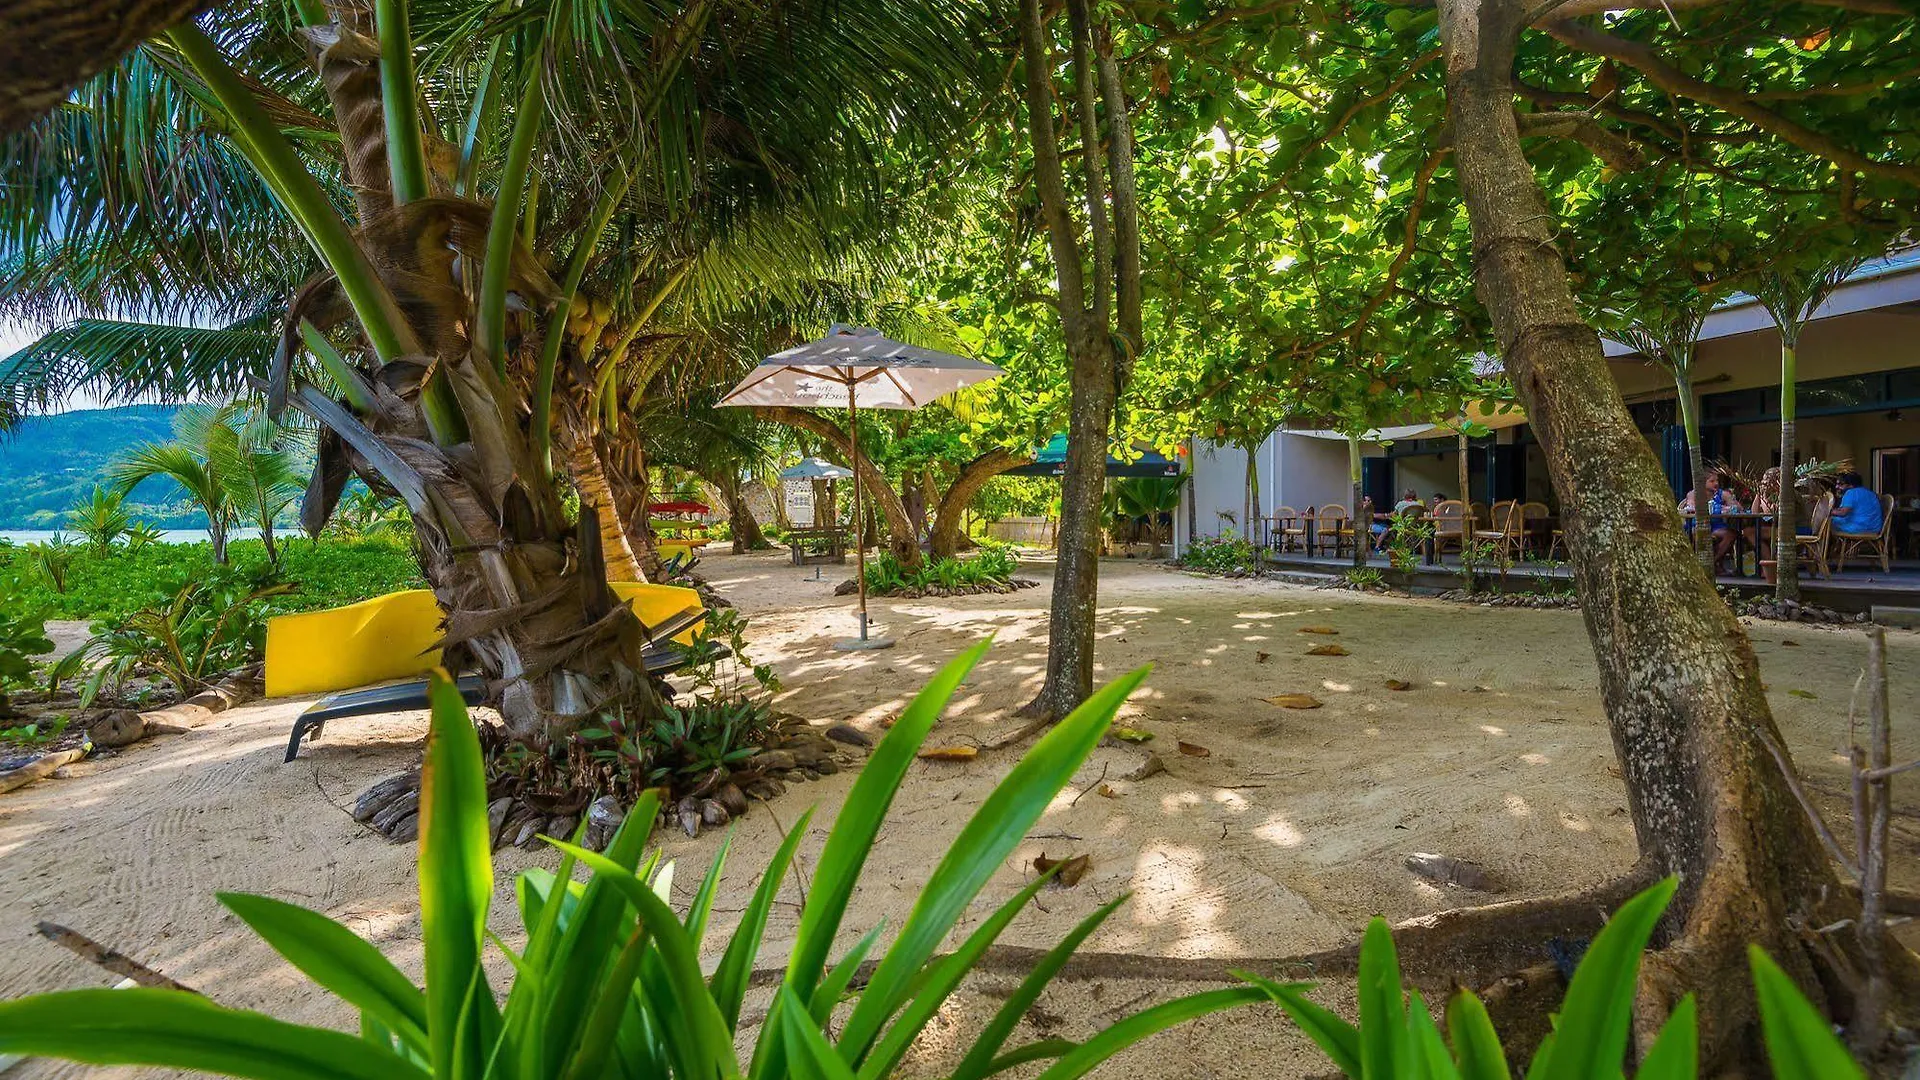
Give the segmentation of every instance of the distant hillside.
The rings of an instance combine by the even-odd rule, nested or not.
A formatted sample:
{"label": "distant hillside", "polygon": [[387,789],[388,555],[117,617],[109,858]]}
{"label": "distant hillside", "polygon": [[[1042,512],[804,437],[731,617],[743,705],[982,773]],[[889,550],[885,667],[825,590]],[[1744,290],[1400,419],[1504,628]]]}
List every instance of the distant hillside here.
{"label": "distant hillside", "polygon": [[[90,494],[94,484],[105,482],[111,464],[139,444],[170,439],[176,406],[138,405],[110,409],[82,410],[25,419],[12,433],[0,437],[0,529],[42,529],[62,527],[65,512]],[[172,482],[155,478],[135,487],[130,500],[135,518],[161,528],[205,528],[206,519],[192,508]]]}

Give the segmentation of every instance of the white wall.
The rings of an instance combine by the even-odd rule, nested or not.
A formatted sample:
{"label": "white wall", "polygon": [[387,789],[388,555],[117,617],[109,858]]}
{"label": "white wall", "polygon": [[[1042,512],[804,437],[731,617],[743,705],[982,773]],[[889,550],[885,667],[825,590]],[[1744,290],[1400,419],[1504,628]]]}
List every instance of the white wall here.
{"label": "white wall", "polygon": [[[1330,502],[1345,504],[1351,499],[1346,442],[1275,432],[1255,451],[1260,483],[1258,515],[1270,516],[1276,506],[1287,505],[1300,510]],[[1190,541],[1189,520],[1199,536],[1245,535],[1241,523],[1245,506],[1246,455],[1236,447],[1195,438],[1191,455],[1192,478],[1175,521],[1175,549],[1182,552]],[[1232,515],[1232,525],[1220,515],[1222,511]]]}

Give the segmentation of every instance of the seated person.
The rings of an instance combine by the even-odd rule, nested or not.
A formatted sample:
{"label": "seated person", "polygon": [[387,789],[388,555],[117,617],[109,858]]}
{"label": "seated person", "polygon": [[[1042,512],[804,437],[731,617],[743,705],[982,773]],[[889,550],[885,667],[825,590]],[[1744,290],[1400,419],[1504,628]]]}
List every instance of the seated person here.
{"label": "seated person", "polygon": [[1403,492],[1401,499],[1394,506],[1392,511],[1396,514],[1403,513],[1411,508],[1423,507],[1425,505],[1419,499],[1415,490],[1410,488]]}
{"label": "seated person", "polygon": [[[1722,565],[1732,553],[1735,537],[1726,520],[1718,515],[1742,510],[1739,500],[1728,488],[1729,478],[1724,472],[1708,472],[1704,482],[1709,498],[1709,522],[1713,537],[1715,574],[1721,572]],[[1692,514],[1694,510],[1694,493],[1690,492],[1678,506],[1682,514]],[[1691,535],[1694,523],[1689,519],[1687,529]]]}
{"label": "seated person", "polygon": [[1428,502],[1428,508],[1430,512],[1438,507],[1442,502],[1447,501],[1444,493],[1437,491],[1433,493],[1431,500]]}
{"label": "seated person", "polygon": [[1841,474],[1836,480],[1836,489],[1840,494],[1832,513],[1833,527],[1836,532],[1854,535],[1877,535],[1883,526],[1883,512],[1879,496],[1864,485],[1863,477],[1857,472],[1850,471]]}
{"label": "seated person", "polygon": [[[1415,490],[1410,488],[1404,491],[1399,501],[1394,504],[1392,512],[1395,516],[1407,513],[1410,509],[1419,510],[1425,509],[1425,504],[1421,502]],[[1389,527],[1387,523],[1374,522],[1369,526],[1374,538],[1376,549],[1384,551],[1388,541]]]}

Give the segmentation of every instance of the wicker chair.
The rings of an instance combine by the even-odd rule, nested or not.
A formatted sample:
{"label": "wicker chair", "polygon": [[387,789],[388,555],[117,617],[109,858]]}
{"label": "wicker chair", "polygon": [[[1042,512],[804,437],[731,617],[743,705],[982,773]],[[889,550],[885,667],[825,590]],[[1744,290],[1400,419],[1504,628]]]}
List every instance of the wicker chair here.
{"label": "wicker chair", "polygon": [[1828,555],[1831,545],[1831,536],[1833,495],[1829,492],[1815,500],[1812,506],[1810,523],[1813,530],[1811,534],[1796,534],[1800,564],[1804,565],[1810,560],[1818,577],[1831,578],[1831,572],[1828,562]]}
{"label": "wicker chair", "polygon": [[1435,505],[1430,514],[1434,527],[1433,546],[1436,559],[1443,554],[1450,544],[1455,551],[1464,551],[1464,547],[1472,529],[1466,505],[1458,500],[1445,500]]}
{"label": "wicker chair", "polygon": [[1482,530],[1476,529],[1473,534],[1476,540],[1489,542],[1494,545],[1497,557],[1507,560],[1519,552],[1523,544],[1523,526],[1524,520],[1519,503],[1515,499],[1493,504],[1490,515],[1490,528]]}
{"label": "wicker chair", "polygon": [[[1523,552],[1531,552],[1542,538],[1552,539],[1548,535],[1552,530],[1545,527],[1552,515],[1548,506],[1544,503],[1529,501],[1520,505],[1521,548]],[[1547,555],[1551,558],[1554,546],[1550,541]],[[1536,529],[1536,523],[1543,527]]]}
{"label": "wicker chair", "polygon": [[1830,534],[1836,553],[1835,564],[1838,570],[1844,572],[1848,556],[1864,554],[1870,556],[1877,556],[1883,573],[1890,571],[1890,538],[1892,521],[1893,497],[1882,493],[1879,497],[1883,516],[1881,527],[1875,533],[1853,533],[1835,530]]}
{"label": "wicker chair", "polygon": [[1344,550],[1351,549],[1356,541],[1355,529],[1348,508],[1339,504],[1327,504],[1319,508],[1316,517],[1317,540],[1320,552],[1324,556],[1330,543],[1336,557]]}
{"label": "wicker chair", "polygon": [[1285,552],[1305,549],[1307,534],[1306,517],[1293,507],[1284,505],[1276,507],[1268,527],[1269,547],[1276,552]]}

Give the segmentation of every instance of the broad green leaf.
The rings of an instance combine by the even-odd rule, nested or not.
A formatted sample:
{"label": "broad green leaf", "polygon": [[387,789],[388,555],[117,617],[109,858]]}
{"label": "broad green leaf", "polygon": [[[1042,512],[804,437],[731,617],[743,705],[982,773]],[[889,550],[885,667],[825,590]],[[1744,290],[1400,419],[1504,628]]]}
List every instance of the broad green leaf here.
{"label": "broad green leaf", "polygon": [[1235,971],[1234,975],[1261,988],[1330,1059],[1347,1076],[1357,1078],[1362,1076],[1360,1031],[1352,1025],[1329,1010],[1306,999],[1303,993],[1309,984],[1283,984],[1245,971]]}
{"label": "broad green leaf", "polygon": [[1749,946],[1749,958],[1760,1011],[1764,1039],[1775,1080],[1857,1080],[1865,1075],[1832,1030],[1830,1022],[1813,1007],[1786,974],[1759,946]]}
{"label": "broad green leaf", "polygon": [[1376,916],[1369,923],[1363,936],[1358,977],[1358,996],[1361,1068],[1366,1077],[1399,1076],[1411,1066],[1406,1052],[1407,1028],[1404,994],[1397,957],[1390,930],[1384,919]]}
{"label": "broad green leaf", "polygon": [[426,1080],[428,1073],[369,1040],[333,1030],[295,1025],[257,1013],[221,1007],[193,993],[139,987],[122,990],[94,989],[42,994],[0,1004],[0,1054],[41,1055],[98,1065],[134,1064],[200,1071],[265,1080]]}
{"label": "broad green leaf", "polygon": [[867,933],[827,972],[816,989],[810,1007],[814,1022],[824,1028],[835,1006],[839,1004],[866,957],[879,940],[885,929],[883,921]]}
{"label": "broad green leaf", "polygon": [[1694,995],[1688,993],[1676,1006],[1643,1059],[1635,1076],[1636,1080],[1694,1080],[1698,1075],[1697,1007]]}
{"label": "broad green leaf", "polygon": [[851,1065],[860,1061],[885,1022],[910,990],[911,981],[989,878],[1000,869],[1009,853],[1025,836],[1109,728],[1121,704],[1146,677],[1150,669],[1142,667],[1101,688],[1039,740],[997,786],[959,835],[927,882],[895,942],[878,965],[842,1031],[837,1049]]}
{"label": "broad green leaf", "polygon": [[1037,876],[991,915],[955,950],[932,967],[910,1001],[875,1045],[857,1072],[863,1080],[881,1080],[892,1073],[921,1031],[995,940],[1058,870],[1057,866]]}
{"label": "broad green leaf", "polygon": [[[789,988],[783,985],[778,992],[779,1001],[776,1010],[782,1039],[793,1074],[799,1080],[853,1080],[854,1074],[842,1061],[820,1031],[809,1021],[807,1010]],[[770,1015],[769,1023],[776,1019]]]}
{"label": "broad green leaf", "polygon": [[1407,1010],[1409,1034],[1408,1047],[1410,1060],[1408,1073],[1424,1080],[1462,1080],[1460,1072],[1450,1055],[1446,1042],[1434,1022],[1426,1002],[1417,990],[1410,990]]}
{"label": "broad green leaf", "polygon": [[1593,941],[1573,975],[1561,1009],[1553,1044],[1543,1047],[1529,1071],[1529,1077],[1538,1072],[1542,1080],[1584,1080],[1595,1063],[1616,1063],[1624,1060],[1639,969],[1648,940],[1677,887],[1677,879],[1670,876],[1624,903]]}
{"label": "broad green leaf", "polygon": [[[430,1058],[437,1076],[478,1075],[487,1056],[483,1041],[498,1024],[497,1009],[479,963],[493,879],[486,809],[486,775],[479,741],[458,688],[443,670],[430,675],[431,718],[422,777],[418,871],[424,948]],[[483,1014],[465,1030],[466,1042],[456,1043],[469,993],[486,999],[472,1005]],[[494,1011],[492,1026],[486,1022],[484,1011]]]}
{"label": "broad green leaf", "polygon": [[[1482,1002],[1471,991],[1459,990],[1449,1001],[1446,1012],[1448,1031],[1451,1037],[1455,1056],[1463,1080],[1511,1080],[1504,1049]],[[1545,1056],[1549,1043],[1544,1041],[1537,1054]]]}
{"label": "broad green leaf", "polygon": [[648,929],[643,919],[629,937],[606,980],[602,983],[579,1044],[572,1049],[565,1080],[595,1080],[604,1075],[607,1058],[614,1045],[619,1026],[633,1000],[633,987],[649,944]]}
{"label": "broad green leaf", "polygon": [[740,1009],[772,905],[800,842],[806,834],[813,812],[810,807],[792,826],[764,872],[752,898],[744,912],[710,981],[710,992],[729,1030],[736,1028]]}
{"label": "broad green leaf", "polygon": [[804,1001],[818,982],[859,875],[897,790],[919,747],[962,680],[986,652],[990,639],[966,650],[942,668],[914,698],[875,749],[846,798],[837,821],[819,857],[784,982]]}
{"label": "broad green leaf", "polygon": [[[1080,946],[1130,895],[1123,893],[1093,912],[1042,957],[974,1041],[968,1053],[952,1075],[951,1080],[980,1080],[1008,1066],[999,1065],[1001,1047],[1047,986]],[[1028,1048],[1023,1047],[1012,1052],[1017,1055]]]}
{"label": "broad green leaf", "polygon": [[730,828],[704,877],[687,914],[685,925],[697,949],[703,944],[708,922],[718,890],[720,881],[735,834],[734,830]]}
{"label": "broad green leaf", "polygon": [[220,893],[215,895],[285,959],[318,984],[369,1015],[416,1050],[427,1053],[425,996],[369,942],[323,914],[269,897],[236,893]]}
{"label": "broad green leaf", "polygon": [[1198,993],[1156,1005],[1114,1023],[1063,1056],[1053,1065],[1040,1074],[1038,1080],[1070,1080],[1084,1075],[1115,1054],[1158,1032],[1198,1017],[1222,1010],[1265,1000],[1269,993],[1260,986],[1246,986]]}
{"label": "broad green leaf", "polygon": [[1029,1043],[992,1059],[980,1076],[989,1077],[1032,1061],[1061,1057],[1077,1048],[1079,1044],[1066,1039],[1052,1038]]}
{"label": "broad green leaf", "polygon": [[686,1023],[664,1032],[669,1039],[678,1039],[694,1053],[698,1077],[735,1075],[732,1059],[733,1038],[708,992],[699,967],[697,951],[681,923],[644,881],[608,858],[564,842],[549,841],[594,870],[598,879],[612,885],[632,905],[641,924],[649,929],[655,946],[652,955],[657,956],[671,991],[672,1004]]}

